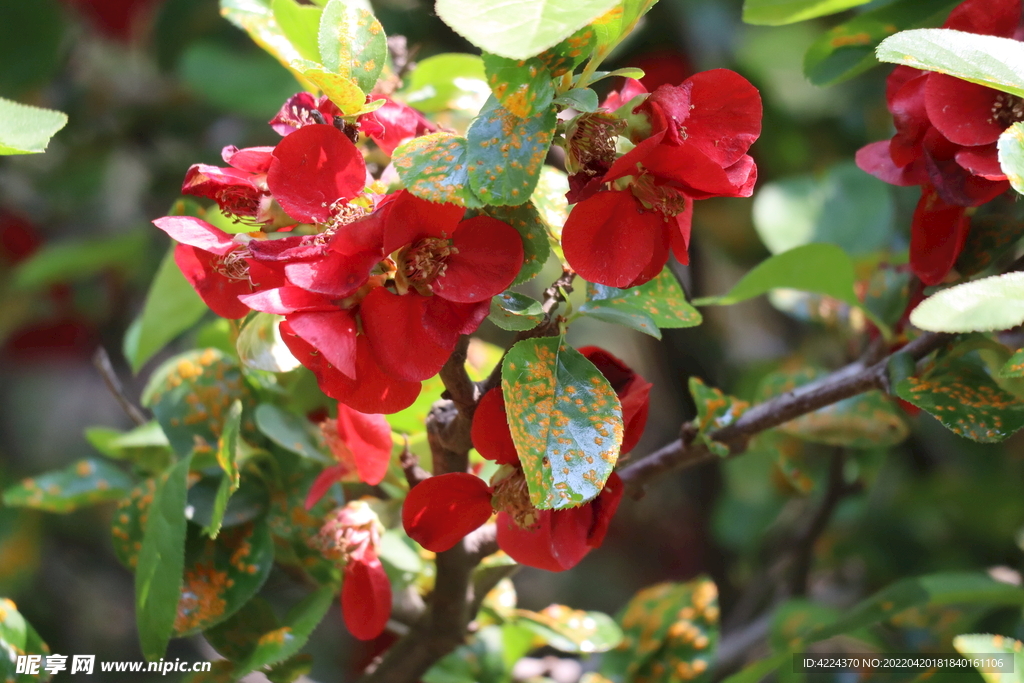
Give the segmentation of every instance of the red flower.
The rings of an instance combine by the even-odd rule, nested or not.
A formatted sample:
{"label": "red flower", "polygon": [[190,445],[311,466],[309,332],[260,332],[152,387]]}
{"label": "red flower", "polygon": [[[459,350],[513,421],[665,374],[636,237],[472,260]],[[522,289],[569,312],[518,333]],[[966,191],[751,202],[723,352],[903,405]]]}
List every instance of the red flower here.
{"label": "red flower", "polygon": [[686,263],[693,200],[717,196],[751,196],[756,178],[756,165],[746,152],[760,134],[761,104],[757,90],[745,79],[732,71],[721,69],[695,74],[679,86],[661,86],[632,111],[644,115],[651,134],[613,163],[599,184],[614,183],[612,190],[586,196],[594,189],[569,199],[582,199],[569,215],[563,230],[563,248],[567,261],[585,280],[618,287],[630,287],[649,281],[661,271],[671,250],[681,262]]}
{"label": "red flower", "polygon": [[389,156],[393,154],[395,148],[405,140],[437,131],[437,127],[420,112],[402,103],[396,102],[389,97],[383,96],[386,102],[380,108],[359,117],[360,130],[365,133]]}
{"label": "red flower", "polygon": [[273,201],[267,187],[266,176],[271,163],[273,148],[269,147],[248,148],[240,150],[232,145],[223,149],[222,156],[229,168],[218,167],[204,164],[195,164],[188,169],[182,187],[182,193],[209,198],[215,201],[223,212],[251,223],[264,224],[273,222],[275,217],[272,207]]}
{"label": "red flower", "polygon": [[319,426],[325,442],[339,464],[325,469],[317,478],[311,488],[306,500],[306,509],[312,508],[336,481],[361,481],[374,486],[382,481],[389,465],[392,448],[391,428],[382,414],[363,414],[339,402],[337,418],[324,420]]}
{"label": "red flower", "polygon": [[269,122],[272,128],[281,135],[285,136],[304,126],[319,124],[333,124],[334,116],[342,116],[342,112],[337,107],[326,95],[316,98],[308,92],[300,92],[288,99],[276,115]]}
{"label": "red flower", "polygon": [[[951,270],[965,242],[970,222],[964,207],[980,206],[1006,191],[1009,186],[1000,167],[995,144],[1001,132],[1013,122],[1024,120],[1024,105],[1020,98],[942,74],[899,66],[889,75],[886,98],[897,131],[891,140],[868,144],[857,153],[857,163],[863,170],[893,185],[920,185],[923,191],[911,225],[910,268],[927,285],[939,284]],[[1021,0],[967,0],[952,11],[943,28],[1010,38],[1016,37],[1021,20]]]}

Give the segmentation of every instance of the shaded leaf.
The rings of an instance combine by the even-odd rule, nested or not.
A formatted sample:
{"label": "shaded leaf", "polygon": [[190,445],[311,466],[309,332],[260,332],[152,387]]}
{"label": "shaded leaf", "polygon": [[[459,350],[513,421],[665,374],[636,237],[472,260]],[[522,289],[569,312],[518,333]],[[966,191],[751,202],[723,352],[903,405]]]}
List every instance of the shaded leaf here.
{"label": "shaded leaf", "polygon": [[280,627],[280,621],[267,600],[256,595],[229,618],[205,631],[203,635],[210,644],[223,656],[235,662],[241,661],[251,655],[260,636],[267,632],[273,631]]}
{"label": "shaded leaf", "polygon": [[417,63],[416,67],[407,78],[404,93],[406,103],[425,113],[434,113],[447,110],[452,110],[477,114],[490,93],[482,57],[460,53],[446,53],[429,57]]}
{"label": "shaded leaf", "polygon": [[963,249],[957,259],[955,266],[958,273],[965,277],[974,275],[992,266],[1012,247],[1024,236],[1024,203],[1016,201],[1015,195],[1007,193],[977,208],[971,219],[971,226]]}
{"label": "shaded leaf", "polygon": [[66,114],[58,111],[23,104],[0,97],[0,155],[11,155],[40,153],[44,152],[51,138],[67,124],[68,118]]}
{"label": "shaded leaf", "polygon": [[168,440],[157,422],[152,421],[126,432],[102,427],[94,427],[85,429],[85,438],[98,451],[109,458],[131,462],[137,471],[148,473],[161,472],[169,466],[173,457]]}
{"label": "shaded leaf", "polygon": [[564,652],[579,653],[605,652],[618,646],[623,641],[623,634],[618,624],[605,613],[576,610],[563,605],[553,604],[538,612],[523,610],[516,610],[517,623],[541,637],[548,645]]}
{"label": "shaded leaf", "polygon": [[[218,499],[224,489],[230,491],[230,480],[222,473],[204,476],[189,487],[188,497],[187,520],[209,529],[219,514],[222,528],[227,528],[247,523],[263,515],[269,507],[269,496],[266,485],[259,476],[247,474],[241,477],[238,489],[224,501]],[[223,510],[217,511],[222,504]]]}
{"label": "shaded leaf", "polygon": [[[26,621],[13,601],[5,597],[0,597],[0,680],[12,683],[44,683],[51,679],[51,675],[43,667],[46,655],[50,654],[50,649],[42,640],[31,624]],[[17,658],[21,655],[38,655],[43,657],[36,674],[17,673]]]}
{"label": "shaded leaf", "polygon": [[300,364],[291,353],[280,336],[279,326],[284,317],[266,313],[256,312],[248,318],[238,335],[236,349],[241,363],[250,368],[271,372],[289,372],[297,368]]}
{"label": "shaded leaf", "polygon": [[305,644],[312,632],[324,617],[330,605],[334,603],[336,588],[332,586],[323,586],[310,594],[288,612],[280,628],[264,633],[259,639],[253,652],[238,668],[240,674],[255,670],[285,660],[300,650]]}
{"label": "shaded leaf", "polygon": [[148,246],[149,238],[142,230],[116,237],[85,240],[68,240],[45,245],[15,267],[12,274],[14,288],[24,291],[38,291],[57,283],[66,283],[73,280],[94,275],[108,268],[134,269],[138,267]]}
{"label": "shaded leaf", "polygon": [[697,439],[706,444],[711,451],[721,457],[729,456],[729,449],[727,445],[708,438],[710,433],[734,423],[749,407],[749,403],[725,394],[717,388],[707,386],[703,381],[696,377],[691,377],[689,381],[689,389],[697,409],[697,415],[696,424],[698,428]]}
{"label": "shaded leaf", "polygon": [[481,202],[472,192],[468,178],[467,163],[467,142],[465,138],[450,133],[440,132],[415,138],[404,143],[395,149],[392,161],[403,184],[412,194],[436,203],[446,202],[469,207],[481,206]]}
{"label": "shaded leaf", "polygon": [[320,61],[327,69],[344,77],[354,79],[358,87],[364,92],[371,92],[385,64],[388,56],[387,39],[382,26],[372,13],[345,0],[330,0],[323,9],[320,23],[319,36]]}
{"label": "shaded leaf", "polygon": [[623,432],[621,407],[613,389],[597,368],[579,352],[565,345],[560,337],[521,340],[510,349],[502,365],[502,383],[510,430],[524,470],[532,504],[539,509],[556,509],[579,506],[600,493],[618,458]]}
{"label": "shaded leaf", "polygon": [[1024,194],[1024,124],[1018,122],[1013,124],[1001,134],[997,144],[999,163],[1011,185],[1020,194]]}
{"label": "shaded leaf", "polygon": [[507,291],[492,298],[490,312],[488,319],[500,328],[511,331],[522,331],[532,329],[542,322],[544,315],[540,302],[525,295],[511,291]]}
{"label": "shaded leaf", "polygon": [[240,476],[238,461],[239,434],[241,426],[242,404],[240,400],[236,400],[231,406],[224,422],[216,453],[216,461],[223,471],[213,503],[210,521],[205,524],[204,531],[210,538],[216,538],[224,521],[225,513],[230,497],[239,488]]}
{"label": "shaded leaf", "polygon": [[307,419],[272,404],[263,403],[256,407],[255,416],[257,428],[276,444],[296,454],[324,464],[333,464],[333,459],[325,452],[318,427]]}
{"label": "shaded leaf", "polygon": [[666,267],[657,277],[641,286],[625,289],[590,283],[587,286],[587,302],[583,307],[599,306],[632,309],[637,309],[646,315],[658,328],[683,328],[699,325],[702,321],[701,315],[686,299],[685,293],[670,268]]}
{"label": "shaded leaf", "polygon": [[116,556],[124,566],[132,570],[136,568],[149,513],[157,488],[157,480],[150,477],[131,490],[128,496],[119,501],[111,526],[112,543]]}
{"label": "shaded leaf", "polygon": [[961,284],[942,290],[923,301],[911,312],[910,321],[919,328],[932,331],[955,332],[988,331],[1008,329],[1024,323],[1024,272],[1011,272]]}
{"label": "shaded leaf", "polygon": [[[198,41],[187,46],[178,64],[178,77],[209,103],[223,111],[266,121],[277,112],[282,102],[295,93],[297,73],[281,68],[273,58],[257,50],[249,49],[243,52],[216,42]],[[239,232],[237,225],[226,232]],[[250,87],[253,82],[261,83],[259,88]],[[217,223],[211,214],[210,223]]]}
{"label": "shaded leaf", "polygon": [[99,459],[82,459],[63,469],[27,479],[16,485],[5,490],[3,494],[3,504],[12,507],[28,507],[58,513],[67,513],[84,506],[119,499],[126,495],[134,485],[132,479],[116,466]]}
{"label": "shaded leaf", "polygon": [[1004,377],[1024,377],[1024,347],[1013,354],[1000,371],[1000,375]]}

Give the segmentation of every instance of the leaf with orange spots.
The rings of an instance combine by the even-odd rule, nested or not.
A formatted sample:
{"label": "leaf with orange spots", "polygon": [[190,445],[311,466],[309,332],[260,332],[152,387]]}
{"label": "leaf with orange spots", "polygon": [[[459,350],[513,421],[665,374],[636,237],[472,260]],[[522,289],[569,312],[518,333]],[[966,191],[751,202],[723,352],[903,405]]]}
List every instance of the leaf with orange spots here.
{"label": "leaf with orange spots", "polygon": [[[900,409],[886,395],[876,390],[848,398],[797,418],[776,427],[779,431],[814,443],[862,449],[891,446],[902,442],[910,432]],[[757,401],[764,401],[810,383],[828,373],[817,368],[804,367],[794,371],[783,370],[771,373],[763,378],[758,391]]]}
{"label": "leaf with orange spots", "polygon": [[617,623],[609,616],[600,612],[589,612],[570,608],[564,605],[553,604],[538,612],[521,609],[515,611],[515,623],[528,629],[544,640],[547,645],[563,652],[578,653],[588,653],[605,652],[619,645],[623,638],[623,633]]}
{"label": "leaf with orange spots", "polygon": [[506,291],[492,298],[490,314],[487,318],[500,328],[510,331],[521,331],[533,329],[543,320],[544,315],[540,302],[525,295],[510,291]]}
{"label": "leaf with orange spots", "polygon": [[587,301],[579,310],[598,319],[622,324],[660,339],[660,328],[682,328],[696,326],[703,322],[700,313],[688,303],[681,286],[673,273],[667,266],[657,277],[641,286],[623,289],[592,283],[587,283]]}
{"label": "leaf with orange spots", "polygon": [[168,440],[156,421],[152,421],[125,432],[104,427],[90,427],[85,430],[85,438],[98,452],[111,459],[127,461],[132,464],[134,471],[146,474],[155,474],[163,471],[171,464],[173,457]]}
{"label": "leaf with orange spots", "polygon": [[292,68],[317,87],[339,108],[344,115],[351,116],[358,114],[364,105],[366,98],[365,92],[359,87],[358,82],[353,76],[334,73],[318,63],[308,60],[298,60],[290,64]]}
{"label": "leaf with orange spots", "polygon": [[473,191],[484,203],[492,205],[519,205],[528,201],[537,185],[554,134],[557,121],[555,108],[551,107],[532,116],[524,118],[515,115],[493,98],[486,103],[479,116],[470,126],[467,133],[467,168],[470,185]]}
{"label": "leaf with orange spots", "polygon": [[196,526],[191,526],[186,548],[187,559],[174,621],[174,636],[178,637],[200,632],[227,619],[253,597],[266,580],[274,560],[274,547],[267,521],[263,519],[226,529],[215,540],[203,537]]}
{"label": "leaf with orange spots", "polygon": [[264,633],[256,642],[256,646],[250,656],[238,666],[238,672],[242,674],[284,661],[296,653],[304,646],[313,630],[318,626],[335,600],[336,587],[331,585],[318,588],[289,610],[280,628]]}
{"label": "leaf with orange spots", "polygon": [[543,62],[536,57],[525,60],[513,60],[484,52],[483,59],[488,85],[499,102],[514,115],[521,118],[527,118],[547,110],[551,105],[555,95],[555,87],[552,81],[552,74]]}
{"label": "leaf with orange spots", "polygon": [[502,365],[502,383],[511,434],[522,464],[532,504],[539,509],[558,509],[576,507],[594,498],[600,493],[618,458],[623,432],[621,407],[615,392],[600,371],[578,351],[565,345],[562,337],[521,340],[510,349]]}
{"label": "leaf with orange spots", "polygon": [[119,499],[126,495],[134,484],[131,477],[114,465],[105,461],[90,458],[77,461],[62,470],[51,472],[27,479],[3,491],[3,503],[10,507],[26,507],[65,514],[84,506]]}
{"label": "leaf with orange spots", "polygon": [[1002,441],[1024,426],[1024,402],[999,387],[981,366],[963,358],[948,358],[941,361],[923,378],[911,377],[898,383],[894,388],[899,397],[928,412],[954,433],[979,442],[990,443]]}
{"label": "leaf with orange spots", "polygon": [[154,372],[143,395],[143,404],[150,407],[175,452],[182,456],[193,451],[212,454],[217,445],[230,407],[236,399],[241,399],[246,407],[252,403],[251,394],[238,365],[221,351],[213,348],[194,350],[171,358]]}
{"label": "leaf with orange spots", "polygon": [[412,194],[435,203],[450,203],[466,207],[478,207],[483,205],[470,188],[467,167],[467,139],[450,133],[440,132],[412,139],[398,146],[392,156],[392,162],[403,184]]}
{"label": "leaf with orange spots", "polygon": [[280,621],[268,601],[260,596],[256,596],[247,602],[231,617],[204,632],[204,637],[221,655],[235,662],[243,660],[251,655],[260,636],[267,632],[280,628]]}
{"label": "leaf with orange spots", "polygon": [[346,0],[330,0],[324,8],[321,16],[318,39],[321,63],[330,71],[347,78],[353,78],[357,86],[364,92],[371,92],[388,58],[387,38],[381,25],[372,13]]}
{"label": "leaf with orange spots", "polygon": [[512,284],[517,285],[533,279],[542,269],[550,254],[550,248],[547,238],[543,221],[535,206],[528,202],[518,206],[486,206],[476,211],[467,211],[466,218],[481,214],[490,216],[508,224],[517,230],[522,238],[524,253],[524,264]]}
{"label": "leaf with orange spots", "polygon": [[1014,378],[1024,377],[1024,347],[1013,354],[1001,369],[999,374],[1003,377]]}
{"label": "leaf with orange spots", "polygon": [[689,388],[695,402],[697,411],[696,424],[698,428],[697,440],[705,444],[712,452],[721,457],[729,456],[729,447],[725,444],[709,439],[708,434],[733,423],[746,411],[749,406],[747,402],[725,394],[716,388],[707,386],[703,381],[696,377],[690,377]]}
{"label": "leaf with orange spots", "polygon": [[956,636],[953,640],[954,647],[969,661],[978,658],[991,658],[993,654],[1007,655],[1012,660],[1009,667],[1001,668],[1001,672],[993,672],[990,668],[978,667],[982,677],[986,683],[1021,683],[1024,679],[1024,643],[1018,640],[1000,635],[984,634],[965,634]]}
{"label": "leaf with orange spots", "polygon": [[157,479],[151,478],[142,482],[130,491],[129,495],[119,501],[111,523],[112,544],[117,557],[124,566],[133,571],[137,564],[149,511],[157,486]]}
{"label": "leaf with orange spots", "polygon": [[970,229],[962,251],[956,261],[955,267],[960,276],[967,277],[978,274],[994,265],[1016,245],[1024,235],[1024,203],[1017,200],[1016,195],[1006,193],[977,208],[971,217]]}
{"label": "leaf with orange spots", "polygon": [[642,680],[654,683],[674,683],[678,681],[710,681],[709,667],[718,641],[719,612],[716,585],[707,578],[698,578],[686,583],[662,583],[643,589],[635,595],[617,617],[625,635],[623,642],[614,650],[605,654],[602,660],[601,674],[613,680]]}
{"label": "leaf with orange spots", "polygon": [[[0,679],[6,683],[45,683],[52,679],[51,674],[43,668],[46,655],[50,654],[50,649],[27,620],[21,614],[13,601],[5,597],[0,597]],[[38,655],[44,657],[36,674],[18,673],[17,660],[20,655]]]}

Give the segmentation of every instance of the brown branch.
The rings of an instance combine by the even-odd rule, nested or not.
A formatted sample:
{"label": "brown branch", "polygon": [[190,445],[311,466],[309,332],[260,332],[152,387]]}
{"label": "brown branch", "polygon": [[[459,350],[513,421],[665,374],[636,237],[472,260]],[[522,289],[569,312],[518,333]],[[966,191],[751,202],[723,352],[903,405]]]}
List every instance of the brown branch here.
{"label": "brown branch", "polygon": [[[873,389],[884,389],[887,381],[887,365],[890,358],[897,353],[907,354],[915,360],[920,360],[952,339],[954,335],[942,333],[926,333],[876,363],[868,365],[858,361],[832,373],[817,381],[797,388],[752,407],[733,423],[709,434],[709,439],[729,445],[731,456],[744,452],[750,438],[758,433],[785,423],[800,416]],[[644,458],[637,461],[618,471],[632,496],[642,495],[643,486],[651,480],[669,471],[686,468],[718,459],[701,443],[694,443],[692,437],[677,439]]]}
{"label": "brown branch", "polygon": [[109,355],[103,346],[99,346],[95,352],[92,359],[94,365],[100,373],[106,385],[111,393],[128,416],[139,426],[146,424],[149,420],[144,413],[127,398],[122,385],[114,369]]}

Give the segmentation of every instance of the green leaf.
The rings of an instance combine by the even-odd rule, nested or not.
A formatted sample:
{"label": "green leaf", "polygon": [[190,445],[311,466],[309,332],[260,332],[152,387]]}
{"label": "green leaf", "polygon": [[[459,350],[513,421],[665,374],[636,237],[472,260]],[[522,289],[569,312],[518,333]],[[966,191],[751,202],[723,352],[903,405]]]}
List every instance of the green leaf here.
{"label": "green leaf", "polygon": [[144,262],[144,254],[149,242],[147,231],[141,230],[117,237],[86,240],[69,240],[46,245],[16,267],[13,271],[13,284],[16,289],[24,291],[39,291],[53,284],[62,283],[94,275],[108,268],[120,268],[127,270],[138,268],[140,262]]}
{"label": "green leaf", "polygon": [[992,671],[990,666],[987,671],[979,667],[979,672],[986,683],[1021,683],[1024,679],[1024,643],[1018,640],[1000,635],[982,634],[964,634],[953,638],[953,646],[969,660],[974,656],[987,658],[994,654],[1002,654],[1009,655],[1012,659],[1012,673],[1007,673],[1005,667],[1002,673]]}
{"label": "green leaf", "polygon": [[0,97],[0,155],[10,155],[40,153],[44,152],[51,138],[67,124],[68,116],[61,112],[23,104]]}
{"label": "green leaf", "polygon": [[149,512],[157,489],[157,479],[151,478],[142,482],[131,491],[126,498],[119,501],[111,526],[112,542],[116,555],[124,566],[134,571],[137,566]]}
{"label": "green leaf", "polygon": [[264,634],[280,628],[280,621],[268,601],[259,596],[255,596],[230,617],[204,632],[204,638],[223,656],[235,662],[243,660],[252,654],[260,637]]}
{"label": "green leaf", "polygon": [[370,11],[355,6],[346,0],[330,0],[323,9],[319,30],[319,44],[320,62],[329,70],[346,78],[352,78],[363,92],[371,92],[386,63],[388,55],[387,38],[381,25]]}
{"label": "green leaf", "polygon": [[837,13],[850,8],[865,4],[871,0],[744,0],[742,20],[748,24],[776,26],[798,22],[818,17]]}
{"label": "green leaf", "polygon": [[1016,196],[1006,193],[977,208],[971,218],[971,226],[962,251],[956,261],[955,268],[962,277],[973,276],[993,266],[1024,236],[1024,202],[1016,201]]}
{"label": "green leaf", "polygon": [[624,310],[631,314],[638,311],[644,315],[644,320],[650,320],[659,328],[663,329],[692,327],[701,324],[702,318],[700,314],[686,299],[684,291],[670,268],[666,267],[658,276],[643,285],[627,289],[623,289],[597,284],[587,283],[587,303],[579,310],[590,310],[596,308],[615,308]]}
{"label": "green leaf", "polygon": [[1024,98],[1024,44],[1012,39],[964,32],[947,29],[916,29],[898,33],[884,40],[877,48],[876,55],[879,60],[942,73]]}
{"label": "green leaf", "polygon": [[440,132],[415,138],[404,143],[394,150],[392,161],[403,184],[412,194],[436,203],[453,203],[461,206],[476,207],[482,204],[471,191],[467,168],[467,139],[450,133]]}
{"label": "green leaf", "polygon": [[325,453],[318,428],[307,419],[272,404],[262,403],[255,409],[255,417],[257,428],[272,441],[283,448],[296,454],[322,464],[334,464],[334,459]]}
{"label": "green leaf", "polygon": [[332,586],[324,586],[310,594],[290,610],[283,621],[284,625],[276,630],[267,632],[260,637],[252,654],[238,667],[240,675],[284,660],[296,653],[304,646],[310,635],[326,614],[335,599],[336,588]]}
{"label": "green leaf", "polygon": [[492,298],[490,312],[488,319],[500,328],[510,331],[523,331],[535,328],[544,318],[542,307],[540,302],[527,296],[509,290]]}
{"label": "green leaf", "polygon": [[178,637],[197,633],[225,620],[240,609],[262,586],[270,572],[274,559],[274,546],[266,519],[226,529],[215,539],[203,538],[198,532],[190,534],[187,546],[189,561],[184,573],[180,596],[176,603],[173,636]]}
{"label": "green leaf", "polygon": [[319,63],[307,60],[298,60],[291,63],[291,67],[323,92],[341,111],[346,116],[356,115],[364,105],[366,96],[353,77],[343,75],[332,72]]}
{"label": "green leaf", "polygon": [[550,107],[555,95],[555,89],[552,79],[552,75],[543,61],[535,57],[524,60],[511,59],[484,52],[483,59],[488,84],[498,102],[516,117],[527,118],[546,112]]}
{"label": "green leaf", "polygon": [[220,531],[231,494],[238,490],[240,479],[240,474],[237,461],[239,440],[239,433],[241,426],[242,404],[240,400],[236,400],[231,406],[225,419],[216,454],[217,461],[224,473],[219,485],[214,503],[211,521],[204,528],[204,532],[211,538],[216,538]]}
{"label": "green leaf", "polygon": [[1000,376],[1009,378],[1024,377],[1024,347],[1013,354],[1000,371]]}
{"label": "green leaf", "polygon": [[[241,525],[259,518],[266,513],[270,505],[270,495],[262,478],[254,473],[245,473],[240,477],[238,489],[225,500],[218,500],[219,496],[227,495],[223,491],[230,491],[230,479],[222,472],[215,472],[209,467],[208,473],[190,486],[188,493],[188,503],[186,514],[187,520],[208,530],[213,525],[216,517],[220,514],[220,527],[224,529]],[[222,510],[218,511],[220,505],[224,506]]]}
{"label": "green leaf", "polygon": [[476,115],[486,100],[489,89],[483,61],[480,56],[458,53],[446,53],[429,57],[417,63],[416,67],[406,79],[406,86],[403,92],[406,103],[425,113],[435,113],[447,110],[466,112]]}
{"label": "green leaf", "polygon": [[82,459],[64,469],[24,480],[19,484],[5,490],[3,494],[3,504],[12,507],[26,507],[60,513],[70,512],[84,506],[119,499],[128,493],[134,485],[132,479],[117,467],[105,461],[96,459]]}
{"label": "green leaf", "polygon": [[[287,70],[279,67],[275,60],[256,50],[250,49],[242,51],[214,42],[199,41],[187,46],[178,65],[178,75],[193,91],[218,109],[256,119],[266,120],[274,115],[283,103],[296,89],[295,76]],[[248,85],[255,82],[262,84],[258,89]]]}
{"label": "green leaf", "polygon": [[869,253],[885,246],[892,237],[895,206],[888,185],[861,171],[853,162],[845,162],[831,168],[822,178],[808,175],[787,178],[761,186],[754,200],[753,209],[754,225],[763,242],[774,255],[811,243],[833,243],[853,255]]}
{"label": "green leaf", "polygon": [[436,7],[437,15],[455,31],[484,51],[512,59],[526,59],[538,54],[560,42],[611,9],[618,0],[516,0],[500,3],[478,2],[474,0],[437,0]]}
{"label": "green leaf", "polygon": [[270,0],[219,0],[220,14],[233,24],[248,33],[254,42],[279,61],[286,69],[293,62],[302,58],[302,54],[291,42],[278,24],[270,5]]}
{"label": "green leaf", "polygon": [[941,291],[924,300],[911,313],[910,320],[916,326],[925,330],[951,332],[988,331],[1009,329],[1024,322],[1024,272],[1011,272],[957,285]]}
{"label": "green leaf", "polygon": [[493,205],[519,205],[529,200],[535,188],[555,131],[557,121],[554,107],[527,118],[517,117],[492,99],[484,107],[467,132],[467,147],[468,177],[472,191],[486,203]]}
{"label": "green leaf", "polygon": [[910,377],[893,387],[898,396],[931,414],[954,433],[979,442],[990,443],[1002,441],[1024,426],[1024,402],[1000,388],[978,364],[959,358],[947,358],[939,362],[924,378]]}
{"label": "green leaf", "polygon": [[854,292],[855,274],[852,261],[841,248],[830,244],[807,244],[773,256],[751,270],[724,296],[703,298],[693,301],[697,305],[731,305],[763,294],[775,288],[788,288],[824,294],[854,306],[861,305]]}
{"label": "green leaf", "polygon": [[477,215],[487,215],[507,223],[518,231],[522,239],[524,254],[524,263],[512,285],[519,285],[532,279],[539,274],[550,255],[550,249],[543,221],[534,205],[528,202],[517,206],[486,206],[476,211],[469,211],[466,215],[467,219]]}
{"label": "green leaf", "polygon": [[836,84],[866,71],[877,64],[874,51],[879,42],[899,30],[939,24],[952,8],[958,4],[960,0],[947,0],[943,3],[931,3],[918,0],[898,0],[863,13],[850,20],[831,29],[814,42],[807,50],[804,61],[804,74],[814,84],[822,87]]}
{"label": "green leaf", "polygon": [[171,464],[172,455],[168,440],[155,420],[125,432],[99,427],[85,429],[85,437],[98,451],[109,458],[131,462],[140,471],[149,473],[160,472]]}
{"label": "green leaf", "polygon": [[565,345],[561,337],[521,340],[510,349],[502,365],[502,382],[511,433],[523,466],[532,504],[539,509],[559,509],[578,506],[594,498],[600,493],[618,458],[623,432],[621,408],[616,394],[599,370],[579,352]]}
{"label": "green leaf", "polygon": [[288,372],[297,368],[300,364],[290,352],[280,335],[279,326],[284,317],[266,313],[256,312],[248,318],[239,332],[236,347],[240,362],[249,368],[271,372]]}
{"label": "green leaf", "polygon": [[715,387],[709,387],[699,378],[691,377],[689,381],[689,389],[695,403],[697,411],[696,425],[698,429],[697,439],[706,445],[712,452],[721,457],[729,456],[728,445],[708,438],[710,433],[734,423],[750,406],[747,402],[725,394]]}
{"label": "green leaf", "polygon": [[[787,422],[776,428],[780,431],[809,442],[860,449],[892,446],[904,440],[909,433],[909,429],[899,409],[881,391],[871,391],[835,403]],[[812,382],[828,373],[813,367],[805,367],[793,372],[781,370],[770,374],[762,378],[756,401],[761,402],[788,392]]]}
{"label": "green leaf", "polygon": [[609,616],[603,613],[575,610],[564,605],[553,604],[539,612],[524,610],[516,610],[516,623],[530,630],[542,638],[550,646],[563,652],[578,653],[606,652],[618,646],[623,641],[623,634],[618,624]]}
{"label": "green leaf", "polygon": [[568,214],[568,204],[565,196],[569,188],[567,175],[562,171],[553,167],[544,165],[540,173],[540,177],[531,199],[547,226],[557,253],[561,256],[561,251],[559,246],[561,233]]}
{"label": "green leaf", "polygon": [[645,312],[628,304],[616,304],[606,300],[600,300],[593,302],[587,302],[578,309],[581,314],[607,323],[618,324],[642,333],[647,334],[657,339],[661,339],[662,335],[655,321]]}
{"label": "green leaf", "polygon": [[[50,654],[50,649],[27,620],[21,615],[13,601],[5,597],[0,597],[0,680],[11,683],[44,683],[52,677],[43,667],[46,655]],[[39,655],[43,657],[36,674],[17,673],[17,658],[25,655]]]}
{"label": "green leaf", "polygon": [[603,657],[601,671],[604,676],[629,680],[648,680],[659,683],[681,680],[710,681],[709,666],[717,644],[719,612],[716,585],[704,577],[685,583],[662,583],[641,590],[632,598],[617,618],[625,635],[622,645]]}
{"label": "green leaf", "polygon": [[415,549],[413,544],[409,539],[402,528],[388,530],[382,534],[378,550],[378,557],[385,563],[396,570],[416,575],[423,571],[424,562]]}
{"label": "green leaf", "polygon": [[193,350],[169,359],[153,373],[143,395],[143,404],[151,408],[174,451],[182,456],[196,449],[203,452],[212,452],[221,435],[223,422],[232,403],[239,398],[248,403],[250,397],[239,367],[221,351],[210,348]]}
{"label": "green leaf", "polygon": [[280,29],[303,58],[315,61],[320,59],[318,39],[320,22],[323,9],[315,6],[299,4],[296,0],[271,0],[270,6],[275,20]]}
{"label": "green leaf", "polygon": [[1024,123],[1016,122],[1000,135],[997,145],[1000,165],[1011,185],[1020,194],[1024,194]]}
{"label": "green leaf", "polygon": [[136,615],[143,655],[152,662],[164,656],[175,623],[184,566],[184,554],[187,523],[185,516],[187,480],[191,457],[187,455],[161,477],[145,517],[144,533],[135,574]]}
{"label": "green leaf", "polygon": [[141,367],[168,343],[197,322],[208,309],[206,305],[184,277],[174,260],[174,250],[172,246],[161,263],[150,288],[142,311],[139,318],[139,330],[131,349],[125,349],[127,358],[134,372],[138,372]]}
{"label": "green leaf", "polygon": [[586,113],[598,111],[599,103],[597,93],[589,88],[575,88],[568,91],[561,96],[555,99],[553,103],[582,112]]}
{"label": "green leaf", "polygon": [[522,640],[508,636],[512,634],[515,627],[490,625],[480,629],[467,644],[462,645],[439,661],[426,672],[422,679],[424,683],[504,683],[511,678],[506,662],[517,649],[522,657],[525,653],[522,648]]}

